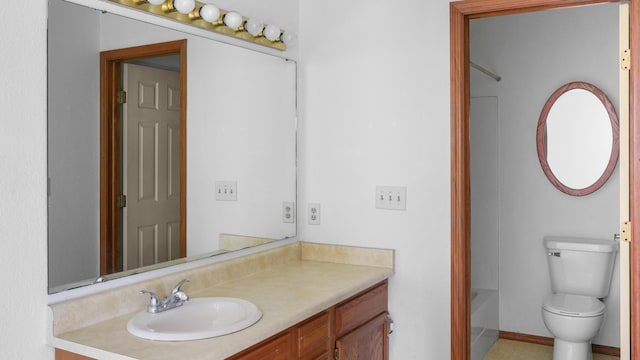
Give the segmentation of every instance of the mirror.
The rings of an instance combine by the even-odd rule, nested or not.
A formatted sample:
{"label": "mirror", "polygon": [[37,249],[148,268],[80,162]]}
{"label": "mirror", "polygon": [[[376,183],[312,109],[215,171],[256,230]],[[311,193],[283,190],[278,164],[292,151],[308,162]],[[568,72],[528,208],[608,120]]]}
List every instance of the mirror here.
{"label": "mirror", "polygon": [[582,196],[590,194],[602,187],[611,175],[616,165],[619,153],[619,127],[617,115],[613,105],[604,93],[594,85],[583,82],[572,82],[561,87],[552,94],[543,107],[537,127],[537,148],[539,161],[546,176],[557,189],[569,195]]}
{"label": "mirror", "polygon": [[[100,126],[100,56],[101,52],[186,39],[186,169],[185,186],[186,217],[179,220],[186,223],[186,258],[170,261],[155,259],[152,263],[105,276],[109,279],[263,243],[296,236],[296,223],[282,215],[285,208],[296,209],[296,62],[243,48],[60,0],[50,0],[48,23],[48,131],[49,293],[91,284],[100,276],[101,235],[100,190],[101,131]],[[234,183],[237,191],[235,200],[216,200],[216,184]]]}

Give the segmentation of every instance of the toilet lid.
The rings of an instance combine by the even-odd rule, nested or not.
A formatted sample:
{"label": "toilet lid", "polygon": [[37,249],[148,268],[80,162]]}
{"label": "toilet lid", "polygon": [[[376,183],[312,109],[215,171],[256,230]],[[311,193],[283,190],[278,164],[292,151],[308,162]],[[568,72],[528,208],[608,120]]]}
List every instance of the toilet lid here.
{"label": "toilet lid", "polygon": [[565,294],[552,294],[545,297],[543,304],[543,309],[556,314],[577,317],[589,317],[598,316],[604,313],[605,306],[601,301],[594,297],[589,296]]}

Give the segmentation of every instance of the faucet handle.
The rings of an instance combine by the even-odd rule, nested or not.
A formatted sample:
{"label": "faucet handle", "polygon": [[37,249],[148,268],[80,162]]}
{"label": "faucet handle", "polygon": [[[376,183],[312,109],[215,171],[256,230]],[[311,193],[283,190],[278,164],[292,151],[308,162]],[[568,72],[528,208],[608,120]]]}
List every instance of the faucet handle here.
{"label": "faucet handle", "polygon": [[190,281],[189,279],[184,279],[181,281],[173,288],[172,293],[173,294],[175,294],[182,291],[181,288],[184,284]]}
{"label": "faucet handle", "polygon": [[152,291],[146,290],[140,290],[140,293],[143,294],[149,294],[150,296],[150,301],[149,306],[158,306],[160,303],[160,299],[156,293]]}
{"label": "faucet handle", "polygon": [[161,301],[157,294],[155,292],[147,290],[140,290],[141,295],[142,294],[149,294],[150,296],[150,301],[148,305],[147,306],[147,312],[152,313],[157,313],[161,311]]}

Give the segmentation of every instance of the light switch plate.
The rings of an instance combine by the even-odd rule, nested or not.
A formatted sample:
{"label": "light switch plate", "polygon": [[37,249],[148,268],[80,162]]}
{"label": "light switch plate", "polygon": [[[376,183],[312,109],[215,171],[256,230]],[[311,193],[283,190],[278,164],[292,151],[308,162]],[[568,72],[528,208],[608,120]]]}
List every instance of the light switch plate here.
{"label": "light switch plate", "polygon": [[215,199],[218,201],[237,201],[237,181],[215,181]]}
{"label": "light switch plate", "polygon": [[406,187],[390,186],[376,186],[376,208],[380,209],[399,210],[406,211]]}

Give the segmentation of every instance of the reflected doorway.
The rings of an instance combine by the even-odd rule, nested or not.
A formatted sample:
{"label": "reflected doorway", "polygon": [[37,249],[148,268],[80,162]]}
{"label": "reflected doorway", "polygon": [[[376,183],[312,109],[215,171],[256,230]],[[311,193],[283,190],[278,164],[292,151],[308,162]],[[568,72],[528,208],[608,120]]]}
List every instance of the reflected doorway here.
{"label": "reflected doorway", "polygon": [[154,264],[186,256],[186,40],[176,41],[101,52],[101,56],[100,205],[100,274],[104,275]]}

